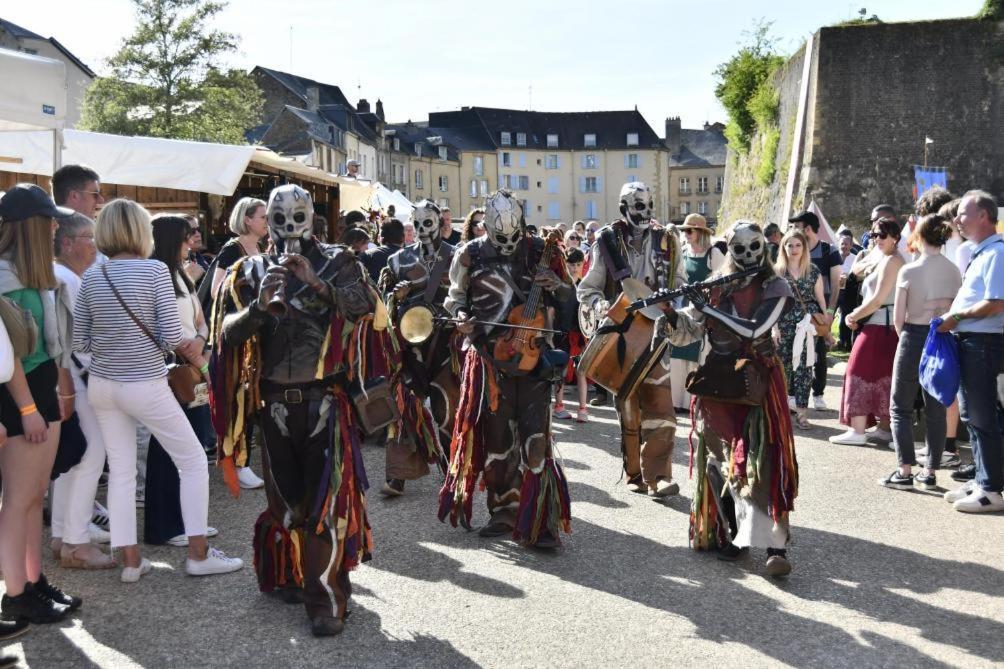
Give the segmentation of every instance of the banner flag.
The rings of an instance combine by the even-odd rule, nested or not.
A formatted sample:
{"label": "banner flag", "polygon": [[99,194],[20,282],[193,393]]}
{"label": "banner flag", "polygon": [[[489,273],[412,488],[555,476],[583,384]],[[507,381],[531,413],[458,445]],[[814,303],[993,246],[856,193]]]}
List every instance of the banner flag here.
{"label": "banner flag", "polygon": [[915,180],[915,197],[919,197],[935,186],[939,186],[947,190],[947,172],[945,167],[925,167],[914,164]]}

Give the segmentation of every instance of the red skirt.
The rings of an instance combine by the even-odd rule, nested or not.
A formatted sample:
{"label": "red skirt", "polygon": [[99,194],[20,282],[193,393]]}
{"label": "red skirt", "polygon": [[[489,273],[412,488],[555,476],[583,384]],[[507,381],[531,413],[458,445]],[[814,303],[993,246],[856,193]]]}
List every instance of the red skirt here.
{"label": "red skirt", "polygon": [[888,420],[890,407],[893,364],[898,343],[898,335],[893,327],[882,325],[865,325],[854,343],[844,377],[839,421],[845,425],[850,425],[850,418],[857,416],[866,416],[868,427],[874,426],[880,420]]}

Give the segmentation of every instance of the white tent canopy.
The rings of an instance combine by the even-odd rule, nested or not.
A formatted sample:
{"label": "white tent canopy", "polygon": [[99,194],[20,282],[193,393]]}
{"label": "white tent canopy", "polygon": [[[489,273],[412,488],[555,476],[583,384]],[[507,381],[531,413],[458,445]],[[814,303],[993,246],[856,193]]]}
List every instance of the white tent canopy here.
{"label": "white tent canopy", "polygon": [[[57,130],[63,128],[67,102],[65,65],[60,61],[0,48],[0,131],[45,130]],[[53,156],[50,150],[48,157]]]}
{"label": "white tent canopy", "polygon": [[[104,182],[125,185],[170,188],[224,195],[233,194],[256,149],[252,146],[237,146],[145,137],[129,137],[72,130],[65,130],[61,164],[84,164],[96,170]],[[44,132],[0,133],[0,156],[15,158],[18,162],[0,162],[0,170],[52,176],[52,134]]]}

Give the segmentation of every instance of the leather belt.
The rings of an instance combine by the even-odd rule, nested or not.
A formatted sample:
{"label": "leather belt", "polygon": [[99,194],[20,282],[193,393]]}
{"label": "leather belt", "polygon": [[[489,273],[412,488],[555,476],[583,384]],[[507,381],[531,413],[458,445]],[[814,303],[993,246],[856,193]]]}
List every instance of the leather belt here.
{"label": "leather belt", "polygon": [[280,402],[288,404],[299,404],[305,401],[320,401],[326,396],[331,394],[330,388],[334,385],[345,387],[346,377],[342,372],[332,377],[328,377],[322,382],[316,382],[305,384],[282,385],[278,384],[263,384],[261,390],[261,399],[266,402]]}

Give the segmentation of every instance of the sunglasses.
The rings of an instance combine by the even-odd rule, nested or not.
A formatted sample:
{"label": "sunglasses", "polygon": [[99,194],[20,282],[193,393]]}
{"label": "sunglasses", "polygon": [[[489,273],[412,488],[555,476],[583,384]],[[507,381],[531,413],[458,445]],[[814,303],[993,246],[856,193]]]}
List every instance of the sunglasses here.
{"label": "sunglasses", "polygon": [[569,236],[568,240],[569,239],[571,241],[581,241],[581,237],[577,236]]}
{"label": "sunglasses", "polygon": [[884,240],[891,236],[888,233],[876,231],[871,233],[871,237],[876,239]]}

